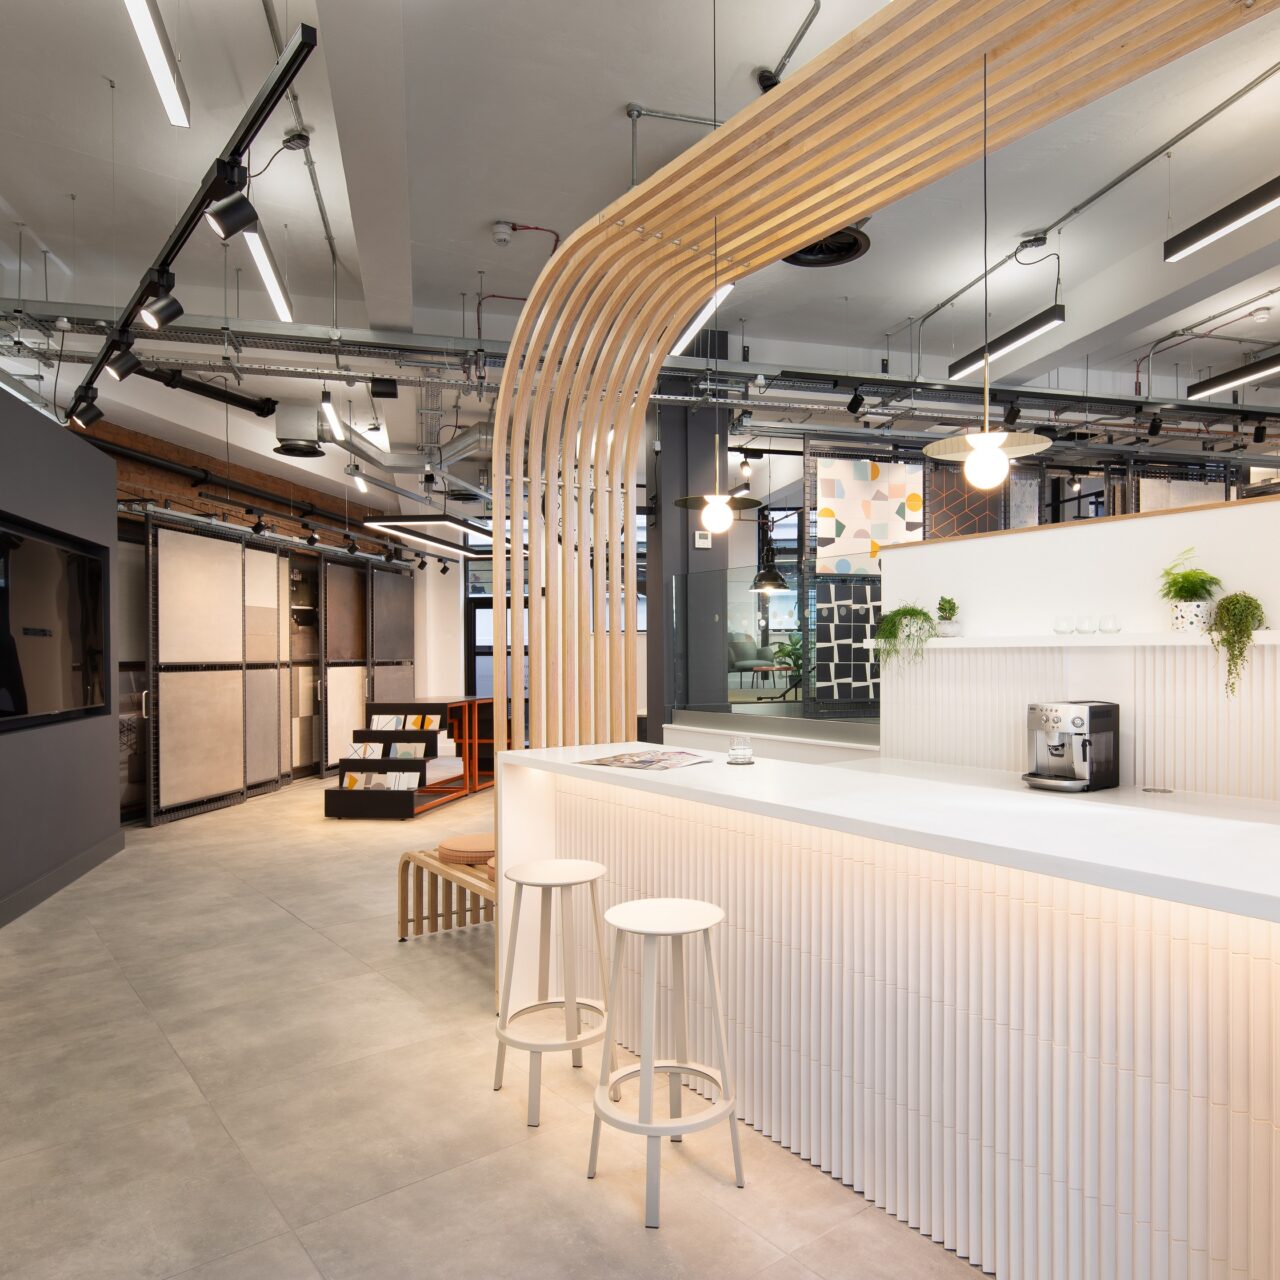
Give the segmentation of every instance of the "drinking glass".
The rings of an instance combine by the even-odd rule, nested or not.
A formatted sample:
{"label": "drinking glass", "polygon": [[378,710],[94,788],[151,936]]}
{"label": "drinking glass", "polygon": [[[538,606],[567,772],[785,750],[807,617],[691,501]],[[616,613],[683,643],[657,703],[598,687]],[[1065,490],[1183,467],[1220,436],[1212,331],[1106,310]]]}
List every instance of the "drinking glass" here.
{"label": "drinking glass", "polygon": [[1094,634],[1098,629],[1098,622],[1096,617],[1091,615],[1081,615],[1076,618],[1075,629],[1078,634]]}
{"label": "drinking glass", "polygon": [[735,735],[730,738],[729,747],[728,762],[733,765],[748,765],[754,763],[752,742],[749,736],[741,735]]}
{"label": "drinking glass", "polygon": [[1075,628],[1075,623],[1072,617],[1064,615],[1055,616],[1053,627],[1055,633],[1062,635],[1071,634]]}
{"label": "drinking glass", "polygon": [[1100,617],[1098,627],[1100,632],[1106,634],[1111,635],[1119,633],[1122,630],[1119,618],[1113,614],[1108,614]]}

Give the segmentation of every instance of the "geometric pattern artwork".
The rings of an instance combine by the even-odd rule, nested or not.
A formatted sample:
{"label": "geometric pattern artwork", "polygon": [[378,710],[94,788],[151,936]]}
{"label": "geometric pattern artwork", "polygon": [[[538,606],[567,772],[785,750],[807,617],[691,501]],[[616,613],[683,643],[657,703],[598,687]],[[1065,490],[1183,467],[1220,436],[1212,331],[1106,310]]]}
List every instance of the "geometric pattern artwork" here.
{"label": "geometric pattern artwork", "polygon": [[867,459],[820,457],[816,459],[816,573],[821,574],[878,574],[880,547],[921,538],[923,534],[923,509],[922,466],[912,463],[883,463]]}
{"label": "geometric pattern artwork", "polygon": [[869,644],[880,613],[881,588],[878,579],[853,582],[825,582],[816,585],[814,661],[815,680],[814,697],[818,702],[867,703],[877,701],[879,696],[879,669]]}
{"label": "geometric pattern artwork", "polygon": [[1009,528],[1034,527],[1040,525],[1041,484],[1039,473],[1022,471],[1010,476],[1009,497]]}
{"label": "geometric pattern artwork", "polygon": [[988,532],[1001,529],[1005,485],[990,491],[976,489],[967,483],[961,466],[937,465],[930,468],[927,484],[930,539]]}

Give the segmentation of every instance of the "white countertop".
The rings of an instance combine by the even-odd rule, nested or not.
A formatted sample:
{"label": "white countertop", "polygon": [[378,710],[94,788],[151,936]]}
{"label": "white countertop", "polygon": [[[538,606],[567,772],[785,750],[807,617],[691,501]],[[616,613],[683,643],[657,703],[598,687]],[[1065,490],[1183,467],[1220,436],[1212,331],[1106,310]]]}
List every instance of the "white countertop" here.
{"label": "white countertop", "polygon": [[709,752],[710,762],[661,773],[586,765],[582,762],[623,751],[653,749],[653,743],[628,743],[501,753],[498,766],[532,768],[604,784],[742,811],[1272,921],[1280,923],[1280,804],[1180,793],[1160,796],[1129,787],[1075,795],[1030,790],[1016,774],[880,759],[823,766],[760,758],[752,766],[729,766],[724,755]]}

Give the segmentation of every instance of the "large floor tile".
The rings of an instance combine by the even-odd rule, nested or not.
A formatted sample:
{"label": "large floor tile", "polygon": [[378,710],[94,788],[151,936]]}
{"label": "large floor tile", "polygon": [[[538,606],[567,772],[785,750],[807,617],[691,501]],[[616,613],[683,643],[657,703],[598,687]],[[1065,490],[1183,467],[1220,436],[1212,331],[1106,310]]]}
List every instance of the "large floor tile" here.
{"label": "large floor tile", "polygon": [[296,1236],[290,1234],[280,1236],[180,1273],[181,1280],[323,1280]]}
{"label": "large floor tile", "polygon": [[[697,1195],[668,1195],[663,1202],[661,1230],[647,1230],[643,1224],[644,1174],[634,1163],[589,1182],[585,1176],[585,1146],[576,1132],[572,1159],[551,1129],[524,1142],[301,1229],[300,1237],[328,1280],[387,1280],[424,1274],[424,1258],[430,1256],[431,1273],[446,1276],[470,1274],[526,1280],[544,1277],[738,1277],[751,1275],[782,1256],[765,1240]],[[478,1206],[483,1206],[483,1229],[451,1229],[449,1224],[475,1223]]]}
{"label": "large floor tile", "polygon": [[431,1016],[415,1000],[379,974],[371,972],[362,976],[211,1009],[195,1010],[166,1020],[166,1031],[175,1049],[210,1099],[260,1088],[289,1074],[348,1061],[381,1051],[432,1039],[449,1029]]}
{"label": "large floor tile", "polygon": [[24,1280],[127,1280],[165,1277],[280,1233],[286,1228],[277,1211],[209,1107],[201,1106],[169,1117],[111,1131],[0,1163],[0,1276]]}
{"label": "large floor tile", "polygon": [[77,972],[49,974],[46,970],[33,976],[19,971],[2,972],[7,967],[0,961],[0,1058],[33,1049],[45,1044],[73,1040],[114,1020],[145,1012],[132,986],[109,958],[97,967]]}
{"label": "large floor tile", "polygon": [[869,1206],[867,1211],[795,1251],[795,1258],[824,1280],[900,1280],[907,1276],[923,1280],[970,1280],[980,1273],[968,1263],[875,1206]]}
{"label": "large floor tile", "polygon": [[203,1095],[162,1032],[147,1016],[141,1015],[119,1019],[85,1033],[0,1057],[0,1159],[58,1144],[93,1131],[131,1123],[204,1102]]}
{"label": "large floor tile", "polygon": [[162,1026],[195,1012],[277,995],[368,973],[368,967],[335,943],[292,919],[268,930],[252,940],[205,949],[162,960],[131,963],[127,972],[140,998]]}

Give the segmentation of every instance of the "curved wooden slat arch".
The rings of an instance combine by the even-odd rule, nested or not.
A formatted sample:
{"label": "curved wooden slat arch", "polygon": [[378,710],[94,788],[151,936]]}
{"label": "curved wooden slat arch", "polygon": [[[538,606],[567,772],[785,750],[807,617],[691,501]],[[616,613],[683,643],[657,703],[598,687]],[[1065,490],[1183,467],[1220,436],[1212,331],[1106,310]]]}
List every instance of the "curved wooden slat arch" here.
{"label": "curved wooden slat arch", "polygon": [[[982,56],[989,55],[989,141],[992,151],[1277,7],[1276,0],[1189,0],[897,0],[568,237],[541,273],[518,320],[495,407],[492,480],[495,497],[495,706],[510,704],[510,723],[496,715],[497,747],[564,745],[634,738],[636,729],[635,477],[648,400],[664,357],[718,281],[737,280],[840,226],[864,217],[973,161],[982,151]],[[508,610],[507,589],[514,601],[529,593],[529,678],[518,660],[527,643],[522,610]],[[528,521],[528,557],[519,554],[524,521]]]}

